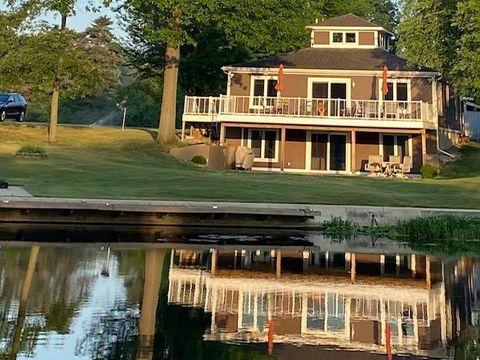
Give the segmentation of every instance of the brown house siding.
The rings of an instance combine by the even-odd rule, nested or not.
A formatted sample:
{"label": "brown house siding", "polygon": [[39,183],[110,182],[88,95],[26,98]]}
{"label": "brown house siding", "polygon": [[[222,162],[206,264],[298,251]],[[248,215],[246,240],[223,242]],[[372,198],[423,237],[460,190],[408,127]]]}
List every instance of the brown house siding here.
{"label": "brown house siding", "polygon": [[[457,112],[455,98],[451,97],[447,100],[447,96],[446,91],[447,93],[447,84],[443,83],[440,83],[441,89],[441,93],[437,95],[442,97],[439,106],[443,105],[443,109],[439,109],[439,126],[455,130],[461,130],[460,122],[457,116]],[[451,94],[451,89],[449,93]]]}
{"label": "brown house siding", "polygon": [[427,154],[432,155],[437,154],[437,141],[436,132],[435,130],[431,130],[426,132],[427,148]]}
{"label": "brown house siding", "polygon": [[[378,90],[378,76],[355,76],[351,77],[352,81],[352,86],[351,93],[352,99],[367,100],[376,100],[378,97],[379,88]],[[353,88],[353,83],[356,85]]]}
{"label": "brown house siding", "polygon": [[230,94],[233,96],[249,96],[250,94],[250,75],[246,74],[234,74],[234,75],[231,81]]}
{"label": "brown house siding", "polygon": [[359,32],[359,45],[375,45],[375,33],[373,32]]}
{"label": "brown house siding", "polygon": [[413,155],[412,160],[413,162],[411,172],[414,173],[419,173],[422,165],[422,140],[421,135],[417,134],[412,136],[412,147]]}
{"label": "brown house siding", "polygon": [[285,169],[305,169],[306,142],[306,131],[298,130],[287,130],[286,133],[285,158]]}
{"label": "brown house siding", "polygon": [[425,101],[432,104],[432,88],[430,84],[427,79],[423,78],[411,78],[411,97],[412,101]]}
{"label": "brown house siding", "polygon": [[316,45],[328,45],[329,43],[329,32],[325,31],[315,31],[314,34],[313,43]]}
{"label": "brown house siding", "polygon": [[284,76],[284,84],[285,88],[284,89],[283,96],[288,97],[301,97],[306,98],[308,94],[307,95],[308,85],[308,77],[303,75],[288,75],[288,74]]}
{"label": "brown house siding", "polygon": [[356,132],[356,148],[355,171],[365,171],[365,166],[368,162],[368,155],[379,155],[379,134],[374,132]]}

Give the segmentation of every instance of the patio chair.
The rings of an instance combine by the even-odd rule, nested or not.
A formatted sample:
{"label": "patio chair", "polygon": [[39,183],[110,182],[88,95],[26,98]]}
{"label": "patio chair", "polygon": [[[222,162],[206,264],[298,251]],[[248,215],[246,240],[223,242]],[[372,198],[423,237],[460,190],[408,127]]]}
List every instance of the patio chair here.
{"label": "patio chair", "polygon": [[400,164],[401,162],[401,156],[397,156],[391,155],[389,157],[389,163],[396,164]]}
{"label": "patio chair", "polygon": [[410,173],[412,165],[412,157],[410,156],[404,156],[403,161],[403,162],[396,165],[394,165],[394,173],[396,177],[400,177],[407,178],[406,174]]}
{"label": "patio chair", "polygon": [[382,165],[383,159],[381,155],[369,155],[368,158],[368,162],[365,166],[365,170],[370,173],[369,174],[368,176],[378,176],[382,171]]}

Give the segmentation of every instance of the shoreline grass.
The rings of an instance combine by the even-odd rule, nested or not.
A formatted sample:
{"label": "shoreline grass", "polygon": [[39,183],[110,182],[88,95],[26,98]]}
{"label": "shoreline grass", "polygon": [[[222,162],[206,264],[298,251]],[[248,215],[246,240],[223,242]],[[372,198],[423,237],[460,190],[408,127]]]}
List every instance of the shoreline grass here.
{"label": "shoreline grass", "polygon": [[334,218],[330,221],[325,223],[323,233],[333,238],[342,239],[354,239],[360,236],[370,236],[374,239],[385,238],[396,241],[406,242],[413,250],[417,251],[443,255],[473,254],[480,255],[480,218],[476,217],[461,217],[450,215],[439,215],[421,218],[416,218],[400,222],[396,225],[362,226],[338,218]]}
{"label": "shoreline grass", "polygon": [[[480,160],[480,144],[471,144],[465,151],[468,157],[452,164],[440,178],[432,180],[412,179],[408,180],[346,176],[316,176],[274,173],[223,171],[208,169],[177,161],[166,153],[166,148],[154,142],[154,135],[150,130],[130,129],[123,131],[113,128],[79,127],[60,126],[58,130],[58,143],[47,144],[47,129],[42,126],[19,124],[0,124],[0,177],[7,179],[10,183],[22,185],[35,196],[128,199],[261,202],[319,204],[461,208],[480,209],[480,167],[471,163]],[[45,148],[49,157],[40,159],[18,158],[14,154],[25,144],[36,144]]]}

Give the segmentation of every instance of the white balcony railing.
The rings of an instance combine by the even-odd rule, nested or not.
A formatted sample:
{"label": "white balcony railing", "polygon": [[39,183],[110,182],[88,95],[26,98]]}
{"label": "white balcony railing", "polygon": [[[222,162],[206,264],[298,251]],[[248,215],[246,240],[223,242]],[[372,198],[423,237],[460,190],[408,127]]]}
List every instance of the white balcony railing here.
{"label": "white balcony railing", "polygon": [[320,118],[324,117],[333,118],[356,118],[370,120],[395,120],[428,121],[429,103],[418,101],[392,101],[341,99],[316,99],[285,97],[258,97],[240,96],[196,97],[187,96],[185,100],[184,115],[219,115],[223,114],[232,115],[251,115],[299,117]]}

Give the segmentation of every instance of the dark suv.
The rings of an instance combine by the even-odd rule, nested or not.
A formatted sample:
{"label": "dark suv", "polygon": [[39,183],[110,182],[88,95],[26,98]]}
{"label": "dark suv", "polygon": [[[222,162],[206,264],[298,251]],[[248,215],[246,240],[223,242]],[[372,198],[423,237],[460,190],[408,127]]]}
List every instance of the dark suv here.
{"label": "dark suv", "polygon": [[0,93],[0,121],[4,121],[8,118],[13,118],[20,122],[24,120],[26,112],[27,107],[27,103],[23,96],[17,93]]}

